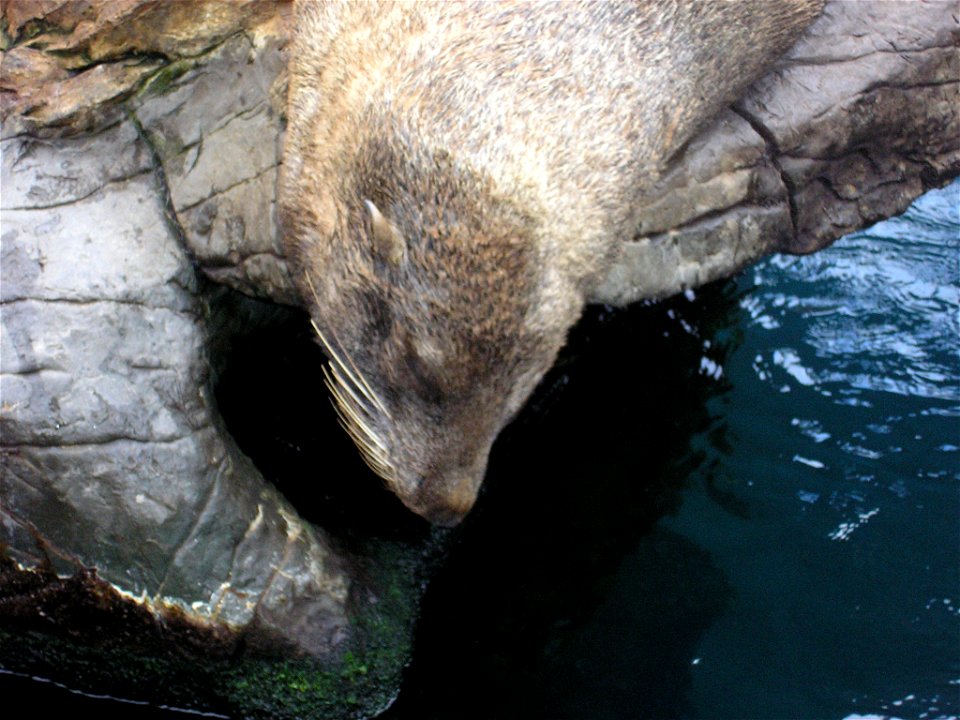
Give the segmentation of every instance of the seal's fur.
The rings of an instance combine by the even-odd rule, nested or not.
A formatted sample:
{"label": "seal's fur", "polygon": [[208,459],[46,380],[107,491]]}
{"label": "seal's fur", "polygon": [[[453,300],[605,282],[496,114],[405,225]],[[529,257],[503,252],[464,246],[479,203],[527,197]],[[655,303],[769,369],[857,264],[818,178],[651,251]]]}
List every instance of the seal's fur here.
{"label": "seal's fur", "polygon": [[644,2],[301,2],[297,8],[291,52],[287,134],[279,206],[292,273],[332,361],[330,382],[345,424],[370,464],[409,507],[433,521],[448,524],[458,521],[474,502],[495,436],[518,410],[553,361],[592,286],[605,274],[617,243],[633,236],[640,199],[678,149],[788,48],[820,10],[820,0],[648,0]]}

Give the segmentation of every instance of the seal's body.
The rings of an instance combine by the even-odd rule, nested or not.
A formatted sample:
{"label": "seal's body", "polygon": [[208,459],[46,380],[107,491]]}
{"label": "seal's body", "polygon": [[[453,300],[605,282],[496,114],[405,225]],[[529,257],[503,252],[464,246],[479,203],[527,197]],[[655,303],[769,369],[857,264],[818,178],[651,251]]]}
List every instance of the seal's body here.
{"label": "seal's body", "polygon": [[453,524],[473,505],[495,436],[516,413],[551,364],[595,283],[605,274],[617,243],[633,236],[638,202],[673,154],[795,40],[820,9],[820,0],[650,0],[630,3],[576,2],[302,2],[297,9],[291,55],[287,137],[280,193],[281,216],[290,266],[331,360],[329,382],[345,424],[370,464],[409,507],[436,523]]}

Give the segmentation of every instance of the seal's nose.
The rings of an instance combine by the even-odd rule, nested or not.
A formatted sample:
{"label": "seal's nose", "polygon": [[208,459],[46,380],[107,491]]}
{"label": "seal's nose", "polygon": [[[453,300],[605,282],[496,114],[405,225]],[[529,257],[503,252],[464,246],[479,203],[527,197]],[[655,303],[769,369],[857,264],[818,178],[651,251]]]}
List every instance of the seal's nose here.
{"label": "seal's nose", "polygon": [[443,527],[453,527],[460,523],[475,503],[483,473],[462,472],[454,475],[446,475],[440,478],[423,478],[416,496],[409,501],[403,500],[408,507],[432,523]]}
{"label": "seal's nose", "polygon": [[466,515],[469,509],[461,510],[443,506],[435,506],[433,507],[424,509],[420,514],[432,524],[443,527],[454,527],[460,523]]}

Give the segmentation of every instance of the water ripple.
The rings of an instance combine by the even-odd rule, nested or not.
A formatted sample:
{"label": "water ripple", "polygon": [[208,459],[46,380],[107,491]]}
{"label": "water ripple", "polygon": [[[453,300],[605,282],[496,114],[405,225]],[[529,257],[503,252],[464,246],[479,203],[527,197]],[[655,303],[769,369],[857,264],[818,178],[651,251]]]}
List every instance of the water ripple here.
{"label": "water ripple", "polygon": [[[905,214],[843,239],[827,252],[804,257],[775,256],[754,271],[755,290],[742,302],[751,324],[795,344],[776,348],[770,360],[801,386],[812,386],[825,393],[840,387],[960,401],[958,382],[958,349],[960,338],[960,181],[921,197]],[[802,346],[796,346],[796,331],[802,322]]]}

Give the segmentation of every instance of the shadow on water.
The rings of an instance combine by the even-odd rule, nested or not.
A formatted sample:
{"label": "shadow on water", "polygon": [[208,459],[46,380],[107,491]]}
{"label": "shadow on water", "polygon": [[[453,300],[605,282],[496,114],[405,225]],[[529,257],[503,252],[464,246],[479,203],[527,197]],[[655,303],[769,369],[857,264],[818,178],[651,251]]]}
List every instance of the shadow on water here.
{"label": "shadow on water", "polygon": [[[685,714],[691,652],[723,604],[728,587],[708,555],[680,536],[652,527],[661,516],[676,512],[684,484],[709,461],[710,447],[722,446],[724,427],[711,419],[707,405],[727,388],[715,373],[737,341],[735,284],[719,283],[689,295],[619,310],[592,307],[571,334],[567,347],[524,410],[496,443],[480,501],[459,529],[439,532],[446,549],[423,600],[412,662],[397,702],[383,718],[550,717],[588,718]],[[437,532],[404,508],[365,468],[350,440],[336,425],[319,369],[324,359],[302,314],[284,312],[223,350],[216,397],[230,430],[243,449],[307,519],[328,530],[345,551],[362,554],[372,538],[426,545]],[[605,602],[614,583],[627,583],[636,602],[620,609]],[[581,659],[605,656],[610,666],[592,666]],[[718,503],[736,504],[719,488]],[[226,313],[243,312],[227,303]],[[622,572],[627,559],[635,571]]]}
{"label": "shadow on water", "polygon": [[[712,420],[707,406],[727,388],[716,372],[737,342],[735,284],[717,283],[690,295],[624,309],[591,308],[572,333],[564,351],[525,409],[496,442],[481,499],[458,530],[441,534],[446,549],[423,600],[412,662],[397,702],[383,718],[550,717],[588,718],[688,714],[684,699],[693,647],[723,605],[728,585],[707,554],[679,535],[653,528],[658,519],[677,510],[683,486],[698,472],[708,474],[710,448],[723,446],[724,425]],[[220,409],[240,446],[308,519],[330,531],[347,551],[358,552],[372,537],[423,544],[432,533],[426,523],[411,514],[367,471],[347,436],[336,427],[319,370],[323,357],[302,314],[285,313],[226,348],[217,393]],[[612,607],[607,599],[614,583],[630,585],[613,597],[634,596],[630,607]],[[736,513],[735,497],[717,486],[716,500]],[[607,664],[583,661],[606,656]]]}
{"label": "shadow on water", "polygon": [[[340,549],[361,559],[372,543],[389,542],[420,549],[433,571],[416,630],[414,656],[399,697],[383,719],[499,717],[610,718],[687,715],[690,656],[730,590],[708,554],[677,534],[653,528],[658,519],[677,510],[684,484],[703,471],[710,445],[722,444],[724,427],[710,418],[709,400],[723,395],[725,382],[713,373],[737,343],[735,284],[721,282],[689,295],[621,310],[592,307],[571,334],[567,347],[524,410],[496,443],[480,501],[459,529],[438,532],[405,509],[364,466],[349,438],[339,429],[319,370],[324,360],[303,313],[261,304],[225,291],[212,305],[214,326],[223,326],[212,349],[218,407],[238,444],[307,519],[328,531]],[[69,696],[69,707],[89,705],[102,717],[183,717],[165,709]],[[29,681],[7,676],[4,683],[18,690]]]}
{"label": "shadow on water", "polygon": [[[710,437],[713,444],[722,444],[723,427],[710,419],[707,400],[722,393],[726,384],[711,371],[721,365],[737,339],[730,326],[736,306],[731,283],[705,287],[693,301],[684,297],[622,310],[592,308],[573,332],[561,358],[528,405],[495,445],[482,497],[456,537],[443,566],[430,583],[417,630],[414,657],[399,698],[384,719],[490,717],[615,718],[684,715],[692,650],[723,604],[728,585],[707,554],[678,535],[652,528],[659,518],[678,509],[682,487],[708,459],[692,438]],[[635,601],[618,608],[616,598],[627,596]],[[623,591],[610,593],[614,583],[630,585]]]}
{"label": "shadow on water", "polygon": [[[806,259],[774,258],[737,282],[720,283],[667,301],[619,310],[592,307],[571,335],[567,348],[519,417],[496,442],[481,499],[461,527],[445,536],[446,549],[422,602],[413,655],[399,698],[383,720],[446,718],[586,718],[832,716],[871,707],[876,715],[916,696],[932,707],[954,697],[956,665],[955,634],[956,547],[941,539],[955,530],[956,428],[956,223],[926,239],[922,213],[903,232],[920,237],[908,244],[887,226],[849,238],[832,250]],[[267,345],[272,366],[238,381],[246,389],[260,377],[284,376],[290,384],[256,389],[251,438],[231,426],[249,454],[258,442],[274,447],[257,461],[309,519],[351,537],[383,535],[411,542],[431,534],[368,474],[346,436],[325,424],[326,400],[317,369],[322,359],[301,316],[270,336],[251,336],[251,359]],[[310,349],[278,353],[286,336]],[[955,219],[956,187],[942,195]],[[309,479],[333,459],[340,471]],[[853,542],[842,536],[871,521]],[[246,350],[229,355],[235,373]],[[270,395],[289,396],[270,410]],[[266,469],[285,455],[293,464]],[[899,673],[895,689],[883,679]]]}

